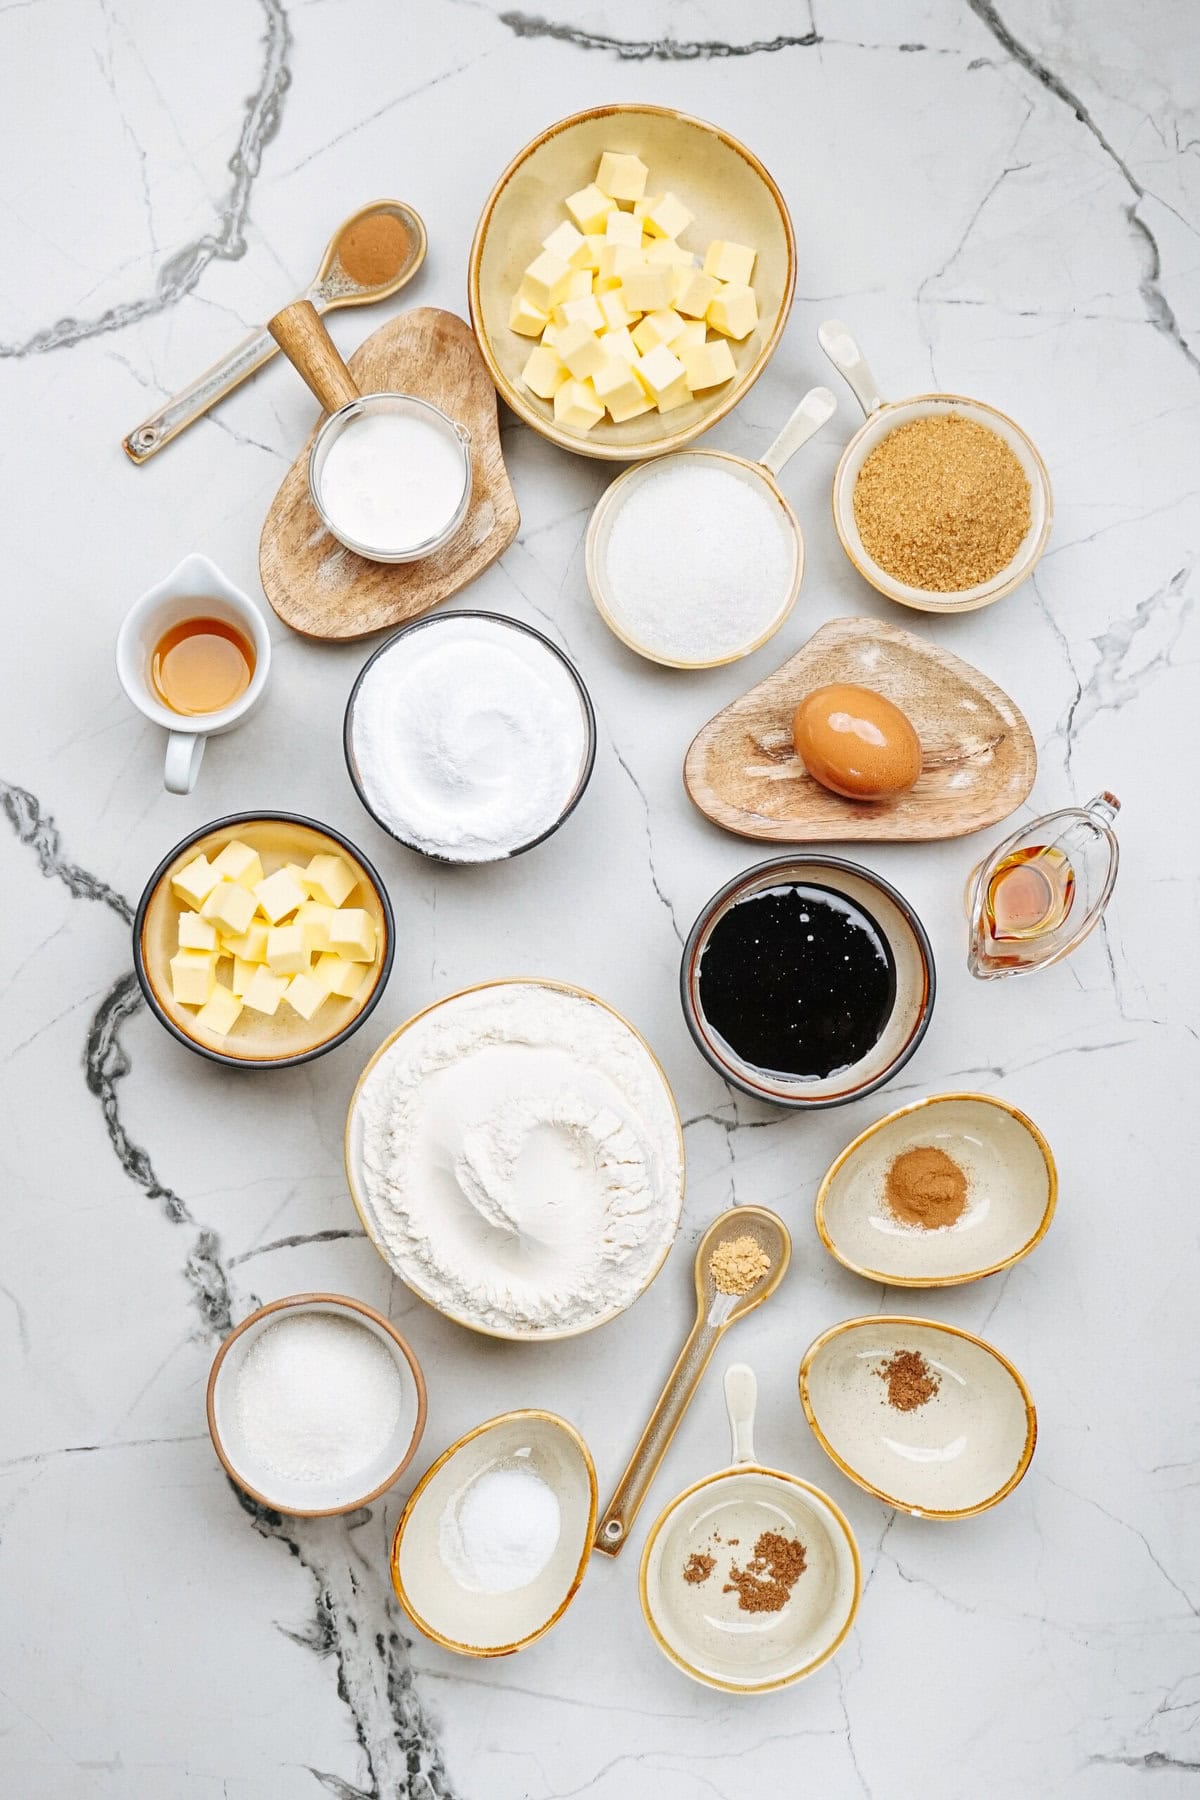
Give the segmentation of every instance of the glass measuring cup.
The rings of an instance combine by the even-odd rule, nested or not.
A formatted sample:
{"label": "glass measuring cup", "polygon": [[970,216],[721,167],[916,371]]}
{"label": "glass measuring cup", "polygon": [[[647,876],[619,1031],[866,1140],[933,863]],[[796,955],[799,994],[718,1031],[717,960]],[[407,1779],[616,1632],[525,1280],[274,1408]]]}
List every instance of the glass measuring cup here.
{"label": "glass measuring cup", "polygon": [[[344,219],[331,237],[314,278],[303,295],[320,315],[340,307],[370,304],[394,294],[409,282],[425,259],[427,241],[424,223],[415,209],[394,199],[375,200]],[[254,332],[128,434],[122,444],[132,462],[144,463],[276,354],[279,346],[266,327]],[[352,276],[342,262],[341,248],[348,243],[354,230],[378,216],[396,220],[408,238],[407,251],[394,275],[381,283],[365,284]]]}
{"label": "glass measuring cup", "polygon": [[[865,412],[865,420],[845,448],[833,478],[833,518],[843,549],[860,574],[886,597],[917,610],[935,613],[960,613],[988,606],[1011,592],[1031,574],[1047,543],[1053,512],[1050,479],[1043,460],[1028,435],[1005,414],[981,401],[948,393],[928,393],[893,402],[885,401],[850,329],[839,320],[827,320],[817,329],[823,351],[848,383]],[[867,457],[891,431],[917,418],[955,413],[991,430],[1003,440],[1019,461],[1030,485],[1030,524],[1012,560],[987,581],[968,588],[943,592],[922,589],[900,581],[880,566],[865,547],[854,515],[853,496],[858,476]]]}
{"label": "glass measuring cup", "polygon": [[[725,451],[689,448],[631,466],[611,484],[595,508],[588,529],[585,554],[587,583],[597,610],[615,636],[645,659],[673,668],[708,668],[735,661],[759,648],[779,629],[794,607],[804,568],[804,541],[799,521],[775,480],[793,454],[833,415],[837,402],[829,389],[817,386],[806,394],[774,441],[756,463]],[[639,638],[630,621],[623,617],[607,565],[608,549],[613,527],[624,505],[648,483],[662,476],[664,470],[715,465],[727,467],[757,492],[765,494],[779,515],[792,546],[790,577],[776,609],[765,626],[759,626],[744,643],[718,656],[689,659],[673,656]]]}
{"label": "glass measuring cup", "polygon": [[994,979],[1044,969],[1072,952],[1101,920],[1114,886],[1119,866],[1119,845],[1112,826],[1121,805],[1116,796],[1105,790],[1082,807],[1066,808],[1041,817],[1013,832],[973,870],[967,881],[966,904],[969,921],[968,968],[978,979]]}

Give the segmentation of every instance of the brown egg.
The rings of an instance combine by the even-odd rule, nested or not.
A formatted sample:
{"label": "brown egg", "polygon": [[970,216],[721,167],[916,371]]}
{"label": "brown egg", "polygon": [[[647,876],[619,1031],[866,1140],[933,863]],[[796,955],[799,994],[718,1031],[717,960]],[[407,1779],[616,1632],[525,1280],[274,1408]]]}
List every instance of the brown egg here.
{"label": "brown egg", "polygon": [[793,721],[793,747],[813,778],[832,791],[846,798],[868,800],[898,795],[913,786],[922,770],[922,753],[919,738],[905,714],[891,702],[869,688],[848,684],[833,684],[811,691],[795,710]]}

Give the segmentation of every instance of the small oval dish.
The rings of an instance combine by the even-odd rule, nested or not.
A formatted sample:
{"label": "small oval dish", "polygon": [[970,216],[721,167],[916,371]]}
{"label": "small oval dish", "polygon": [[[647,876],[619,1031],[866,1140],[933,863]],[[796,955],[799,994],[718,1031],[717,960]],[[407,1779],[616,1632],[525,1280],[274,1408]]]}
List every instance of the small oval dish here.
{"label": "small oval dish", "polygon": [[658,1647],[677,1668],[704,1685],[735,1694],[761,1693],[786,1686],[805,1678],[836,1653],[851,1629],[861,1593],[860,1559],[854,1534],[840,1509],[819,1489],[791,1474],[757,1463],[752,1437],[756,1392],[754,1372],[747,1364],[732,1364],[725,1373],[725,1393],[732,1438],[732,1465],[688,1487],[667,1506],[652,1527],[642,1555],[639,1585],[643,1615]]}
{"label": "small oval dish", "polygon": [[[477,224],[468,262],[468,296],[471,321],[481,352],[499,394],[512,410],[544,438],[564,449],[588,457],[625,462],[655,456],[689,442],[727,414],[759,377],[777,346],[787,320],[795,284],[795,240],[786,202],[774,179],[748,148],[719,127],[670,108],[639,104],[598,106],[556,122],[519,151],[497,180]],[[712,240],[727,239],[756,248],[753,282],[760,320],[746,340],[730,344],[737,369],[733,378],[662,415],[652,410],[619,424],[603,418],[586,437],[556,424],[552,404],[533,395],[520,380],[532,343],[509,328],[509,312],[524,271],[564,216],[563,198],[589,185],[604,151],[635,154],[649,166],[655,192],[672,191],[696,217],[685,237],[701,253]]]}
{"label": "small oval dish", "polygon": [[1027,1386],[1016,1368],[993,1346],[963,1330],[931,1320],[898,1316],[868,1316],[844,1321],[821,1334],[806,1350],[799,1371],[800,1399],[818,1442],[845,1476],[889,1506],[929,1519],[962,1519],[995,1507],[1020,1481],[1030,1464],[1036,1439],[1036,1412]]}
{"label": "small oval dish", "polygon": [[[505,1413],[482,1423],[450,1446],[424,1474],[406,1504],[393,1536],[390,1565],[394,1590],[407,1615],[427,1637],[451,1651],[470,1657],[496,1657],[516,1653],[542,1637],[563,1615],[579,1589],[586,1568],[597,1511],[597,1478],[589,1449],[575,1428],[553,1413],[530,1409]],[[500,1556],[513,1545],[496,1518],[484,1535],[498,1553],[477,1584],[462,1578],[470,1543],[464,1528],[475,1485],[499,1474],[521,1478],[533,1475],[552,1492],[558,1506],[558,1536],[542,1569],[521,1586],[495,1585],[506,1580]]]}
{"label": "small oval dish", "polygon": [[[929,1096],[893,1112],[866,1129],[836,1158],[820,1184],[815,1203],[815,1226],[827,1250],[849,1270],[872,1281],[894,1286],[937,1287],[968,1283],[1008,1268],[1034,1250],[1050,1226],[1057,1200],[1057,1173],[1051,1149],[1039,1129],[1023,1112],[997,1097],[970,1092]],[[959,1166],[966,1179],[965,1204],[954,1222],[936,1227],[899,1219],[887,1201],[888,1173],[899,1156],[923,1148],[937,1149]]]}
{"label": "small oval dish", "polygon": [[[294,1517],[320,1517],[342,1514],[368,1504],[392,1485],[408,1466],[419,1445],[426,1421],[427,1399],[423,1372],[410,1346],[383,1315],[359,1300],[329,1292],[287,1296],[257,1309],[238,1324],[222,1343],[212,1364],[206,1398],[208,1427],[217,1456],[230,1478],[258,1503]],[[398,1378],[398,1411],[385,1443],[348,1479],[298,1477],[275,1466],[255,1439],[240,1401],[240,1385],[249,1357],[260,1354],[264,1336],[322,1315],[371,1334],[393,1360]],[[283,1417],[296,1437],[310,1447],[319,1431],[329,1429],[328,1405],[337,1398],[328,1389],[315,1397],[327,1416],[315,1419],[302,1413],[306,1400],[313,1398],[313,1388],[299,1376],[301,1388],[308,1385],[308,1393],[280,1393],[272,1408],[276,1423]],[[313,1347],[294,1346],[297,1372],[312,1360]],[[276,1355],[271,1378],[278,1380],[283,1357]]]}
{"label": "small oval dish", "polygon": [[[394,911],[377,870],[351,841],[332,828],[302,816],[280,812],[246,812],[216,820],[183,839],[163,859],[146,884],[132,924],[135,973],[152,1014],[185,1046],[212,1061],[237,1068],[278,1069],[312,1061],[346,1041],[375,1009],[389,978],[395,951]],[[181,898],[173,889],[172,881],[201,856],[211,864],[232,841],[256,852],[266,877],[321,855],[341,860],[355,880],[343,904],[367,914],[373,934],[375,953],[352,996],[329,992],[308,1018],[280,997],[272,1014],[246,1004],[223,1036],[206,1029],[195,1006],[175,1000],[171,962],[180,946],[180,919],[186,913],[194,923],[198,902]],[[237,979],[237,967],[222,942],[216,976],[222,988]],[[266,923],[260,910],[253,915],[259,929]]]}

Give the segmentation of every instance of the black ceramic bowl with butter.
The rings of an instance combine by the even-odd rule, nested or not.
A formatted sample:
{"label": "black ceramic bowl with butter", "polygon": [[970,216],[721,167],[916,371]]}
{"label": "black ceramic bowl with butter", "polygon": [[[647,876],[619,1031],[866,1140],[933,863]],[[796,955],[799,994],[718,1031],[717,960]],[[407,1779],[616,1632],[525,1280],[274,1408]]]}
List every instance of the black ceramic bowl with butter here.
{"label": "black ceramic bowl with butter", "polygon": [[[337,1047],[355,1032],[378,1004],[391,972],[395,948],[394,914],[389,897],[377,870],[350,840],[331,827],[299,815],[277,812],[249,812],[223,817],[188,835],[167,854],[149,878],[132,923],[135,973],[151,1012],[183,1045],[213,1061],[238,1068],[277,1069],[306,1063]],[[328,993],[308,1018],[282,997],[272,1014],[245,1005],[231,1027],[223,1033],[204,1028],[198,1007],[175,998],[171,961],[179,949],[181,914],[203,912],[173,891],[172,881],[200,855],[211,861],[232,841],[256,851],[267,878],[291,864],[303,867],[315,856],[337,859],[354,882],[341,904],[366,915],[373,953],[349,952],[359,958],[346,986],[358,980],[354,993]],[[216,966],[221,986],[231,985],[232,959]]]}

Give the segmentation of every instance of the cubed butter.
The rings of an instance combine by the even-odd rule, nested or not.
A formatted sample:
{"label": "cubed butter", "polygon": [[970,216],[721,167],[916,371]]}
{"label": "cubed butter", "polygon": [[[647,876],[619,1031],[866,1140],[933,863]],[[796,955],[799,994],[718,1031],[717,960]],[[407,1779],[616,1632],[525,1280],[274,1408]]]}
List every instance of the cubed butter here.
{"label": "cubed butter", "polygon": [[736,372],[733,356],[728,342],[723,337],[700,345],[685,346],[678,352],[684,365],[688,387],[694,392],[715,386],[729,380]]}
{"label": "cubed butter", "polygon": [[599,336],[599,342],[607,355],[615,355],[630,364],[636,363],[639,353],[628,327],[621,327],[602,332]]}
{"label": "cubed butter", "polygon": [[604,416],[604,405],[598,400],[590,380],[582,380],[572,377],[558,389],[553,398],[555,422],[571,430],[586,433]]}
{"label": "cubed butter", "polygon": [[196,1025],[216,1036],[226,1037],[243,1010],[244,1001],[237,994],[221,984],[217,984],[206,1002],[196,1016]]}
{"label": "cubed butter", "polygon": [[328,996],[329,990],[305,973],[297,973],[286,987],[284,998],[304,1019],[310,1020]]}
{"label": "cubed butter", "polygon": [[718,292],[720,284],[715,278],[695,269],[681,270],[674,280],[674,306],[678,312],[694,319],[703,319],[711,302]]}
{"label": "cubed butter", "polygon": [[555,309],[554,322],[560,329],[573,324],[581,323],[594,333],[605,327],[606,321],[598,299],[589,291],[586,297],[566,300]]}
{"label": "cubed butter", "polygon": [[672,391],[685,377],[684,365],[666,345],[659,343],[648,352],[641,355],[635,367],[637,375],[655,402],[663,410],[661,399]]}
{"label": "cubed butter", "polygon": [[641,222],[645,229],[658,238],[674,240],[693,222],[694,216],[673,193],[666,193],[652,199],[645,205],[641,214]]}
{"label": "cubed butter", "polygon": [[261,965],[257,962],[248,960],[235,956],[230,984],[233,993],[239,997],[244,996],[257,970]]}
{"label": "cubed butter", "polygon": [[541,344],[547,347],[554,347],[557,336],[557,329],[552,320],[547,325],[541,336]]}
{"label": "cubed butter", "polygon": [[594,185],[604,194],[616,201],[637,202],[644,194],[649,169],[636,155],[606,151],[601,155]]}
{"label": "cubed butter", "polygon": [[674,341],[672,347],[676,355],[682,357],[683,345],[701,345],[706,342],[707,330],[704,319],[686,319],[679,335]]}
{"label": "cubed butter", "polygon": [[219,878],[231,879],[252,890],[255,883],[263,878],[263,867],[258,852],[239,840],[234,839],[227,843],[212,863],[212,868]]}
{"label": "cubed butter", "polygon": [[509,328],[520,335],[528,337],[539,337],[548,322],[548,314],[532,304],[522,292],[514,296],[510,309],[509,320]]}
{"label": "cubed butter", "polygon": [[646,314],[631,333],[634,342],[641,354],[645,354],[659,343],[672,344],[682,331],[684,323],[672,309],[664,309],[653,313]]}
{"label": "cubed butter", "polygon": [[592,379],[597,396],[604,404],[615,422],[621,423],[651,409],[652,404],[630,363],[614,355],[603,369]]}
{"label": "cubed butter", "polygon": [[600,255],[607,241],[602,231],[598,233],[586,234],[583,239],[584,250],[578,254],[578,259],[573,266],[581,267],[593,272],[598,270]]}
{"label": "cubed butter", "polygon": [[175,895],[193,908],[199,909],[221,877],[214,872],[206,856],[201,854],[171,878],[171,887]]}
{"label": "cubed butter", "polygon": [[312,856],[304,872],[303,883],[312,899],[332,907],[340,907],[358,885],[358,878],[347,862],[336,854],[325,853]]}
{"label": "cubed butter", "polygon": [[641,249],[617,243],[607,243],[601,253],[597,273],[598,282],[614,281],[620,284],[629,272],[646,266],[645,257]]}
{"label": "cubed butter", "polygon": [[608,214],[617,208],[615,199],[602,191],[596,184],[592,183],[566,198],[565,205],[580,232],[587,235],[603,232]]}
{"label": "cubed butter", "polygon": [[308,971],[311,958],[305,939],[303,927],[296,922],[274,927],[268,932],[267,945],[267,964],[273,974],[280,975],[292,975]]}
{"label": "cubed butter", "polygon": [[288,868],[282,868],[256,885],[253,892],[258,905],[272,925],[276,925],[299,907],[310,896],[329,904],[326,894],[315,892],[312,883],[310,871],[305,871],[305,886],[301,885]]}
{"label": "cubed butter", "polygon": [[617,329],[630,326],[634,317],[625,307],[619,289],[602,293],[598,297],[597,302],[606,328]]}
{"label": "cubed butter", "polygon": [[[555,351],[577,384],[583,382],[603,366],[605,354],[594,331],[581,321],[560,327],[556,340]],[[557,418],[560,399],[569,384],[562,384],[554,395]],[[578,397],[573,396],[562,402],[563,406],[576,404]]]}
{"label": "cubed butter", "polygon": [[329,950],[328,932],[330,919],[335,909],[315,901],[307,901],[297,911],[294,922],[302,931],[306,947],[311,954],[317,954]]}
{"label": "cubed butter", "polygon": [[532,307],[547,315],[562,296],[571,272],[569,264],[564,258],[544,249],[525,270],[519,293]]}
{"label": "cubed butter", "polygon": [[564,300],[569,301],[588,297],[592,291],[592,272],[585,269],[573,269],[567,280]]}
{"label": "cubed butter", "polygon": [[334,953],[327,953],[319,957],[312,972],[312,979],[325,987],[327,992],[346,998],[353,998],[360,988],[368,973],[367,964],[352,962]]}
{"label": "cubed butter", "polygon": [[570,221],[564,219],[542,242],[543,249],[560,258],[574,269],[584,268],[586,264],[575,259],[586,243],[584,236]]}
{"label": "cubed butter", "polygon": [[723,282],[744,286],[750,284],[756,255],[754,248],[729,241],[717,240],[709,244],[704,260],[703,272]]}
{"label": "cubed butter", "polygon": [[180,914],[178,924],[178,948],[215,951],[218,943],[217,929],[211,921],[204,918],[197,912],[185,910]]}
{"label": "cubed butter", "polygon": [[662,238],[650,240],[645,249],[646,261],[651,264],[664,264],[682,269],[692,269],[698,266],[696,257],[671,239]]}
{"label": "cubed butter", "polygon": [[550,401],[560,385],[569,378],[569,372],[561,360],[556,349],[547,345],[543,342],[532,351],[522,371],[521,379],[525,387],[540,398]]}
{"label": "cubed butter", "polygon": [[219,881],[205,901],[201,909],[202,916],[212,922],[223,935],[236,936],[246,932],[250,925],[256,909],[256,895],[236,881],[225,878]]}
{"label": "cubed butter", "polygon": [[630,213],[614,211],[607,216],[605,223],[605,238],[607,243],[621,245],[629,248],[640,249],[642,245],[642,223]]}
{"label": "cubed butter", "polygon": [[240,936],[223,938],[222,947],[225,953],[252,963],[260,963],[265,961],[268,926],[260,922],[252,922],[246,932]]}
{"label": "cubed butter", "polygon": [[374,921],[364,908],[342,908],[332,913],[329,925],[329,948],[355,963],[374,960],[376,946],[376,935]]}
{"label": "cubed butter", "polygon": [[260,965],[255,969],[252,979],[241,997],[245,1006],[267,1016],[274,1016],[289,984],[289,977],[276,975],[266,965]]}
{"label": "cubed butter", "polygon": [[710,303],[705,315],[708,324],[723,335],[740,341],[747,337],[759,323],[755,293],[750,286],[726,283],[719,290]]}
{"label": "cubed butter", "polygon": [[169,966],[171,974],[173,999],[179,1004],[201,1006],[207,1002],[215,986],[217,957],[215,953],[189,949],[179,951],[170,959]]}
{"label": "cubed butter", "polygon": [[657,311],[666,308],[670,302],[670,280],[669,269],[664,265],[648,265],[631,269],[622,276],[621,296],[625,305],[630,311],[641,313]]}

